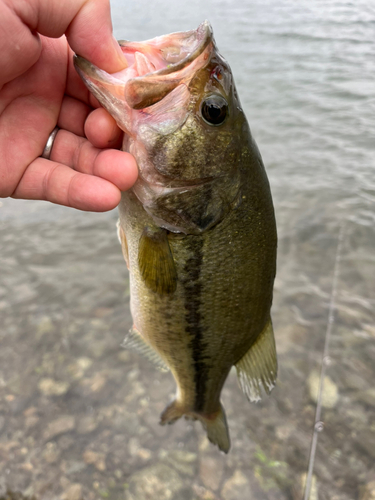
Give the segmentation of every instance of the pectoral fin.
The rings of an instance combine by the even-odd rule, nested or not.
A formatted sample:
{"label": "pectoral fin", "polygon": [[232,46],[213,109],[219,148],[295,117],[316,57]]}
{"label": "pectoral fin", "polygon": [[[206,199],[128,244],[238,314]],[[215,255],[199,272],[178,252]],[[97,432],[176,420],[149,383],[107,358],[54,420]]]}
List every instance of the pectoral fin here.
{"label": "pectoral fin", "polygon": [[138,262],[141,275],[148,288],[161,295],[171,294],[176,290],[177,282],[177,273],[172,253],[169,244],[166,230],[160,228],[156,229],[145,227],[142,233],[139,243]]}
{"label": "pectoral fin", "polygon": [[133,327],[123,341],[122,346],[127,349],[132,350],[144,356],[156,366],[160,371],[165,372],[169,371],[169,368],[156,351],[146,343],[139,331],[133,326]]}
{"label": "pectoral fin", "polygon": [[262,387],[268,395],[270,393],[275,384],[277,373],[277,360],[275,342],[272,324],[271,320],[269,320],[262,332],[248,351],[240,360],[236,365],[237,375],[241,388],[250,401],[258,401],[261,399]]}
{"label": "pectoral fin", "polygon": [[117,226],[117,230],[118,238],[121,244],[122,250],[123,255],[128,269],[129,271],[129,255],[127,241],[125,234],[122,228],[121,229],[120,221],[118,221]]}

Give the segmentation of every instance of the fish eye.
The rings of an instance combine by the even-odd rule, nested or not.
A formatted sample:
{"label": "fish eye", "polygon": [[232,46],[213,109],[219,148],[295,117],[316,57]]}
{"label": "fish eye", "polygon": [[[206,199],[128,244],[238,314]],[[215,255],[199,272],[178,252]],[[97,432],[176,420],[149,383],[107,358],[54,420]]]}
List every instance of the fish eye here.
{"label": "fish eye", "polygon": [[220,125],[224,122],[226,117],[228,113],[228,104],[226,100],[222,96],[218,95],[211,95],[205,99],[202,103],[201,108],[201,114],[203,118],[208,124],[216,126]]}

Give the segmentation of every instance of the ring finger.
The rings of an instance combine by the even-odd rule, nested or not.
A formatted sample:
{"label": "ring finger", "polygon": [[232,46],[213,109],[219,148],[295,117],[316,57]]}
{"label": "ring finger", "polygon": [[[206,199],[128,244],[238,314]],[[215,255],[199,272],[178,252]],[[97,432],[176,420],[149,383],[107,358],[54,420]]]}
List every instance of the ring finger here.
{"label": "ring finger", "polygon": [[[65,130],[59,130],[56,136],[51,153],[50,160],[57,163],[61,163],[68,166],[77,171],[85,174],[94,175],[108,180],[114,184],[121,190],[125,190],[129,188],[129,179],[124,174],[124,164],[135,164],[133,156],[128,153],[110,150],[106,151],[96,147],[86,139]],[[110,155],[111,161],[105,161],[105,158]]]}

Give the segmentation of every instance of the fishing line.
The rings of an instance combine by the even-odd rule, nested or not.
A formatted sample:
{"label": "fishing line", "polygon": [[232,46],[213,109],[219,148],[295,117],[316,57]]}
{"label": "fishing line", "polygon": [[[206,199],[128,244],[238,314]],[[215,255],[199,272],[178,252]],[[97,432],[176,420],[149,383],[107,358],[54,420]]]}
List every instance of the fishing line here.
{"label": "fishing line", "polygon": [[312,440],[309,459],[309,463],[303,500],[309,500],[311,491],[312,479],[317,445],[319,433],[323,431],[324,427],[324,423],[321,419],[322,407],[322,398],[324,387],[324,380],[327,367],[331,364],[331,359],[329,356],[329,347],[333,324],[335,319],[334,315],[336,304],[337,290],[337,286],[341,256],[342,245],[344,237],[345,223],[341,220],[339,231],[335,260],[329,309],[323,354],[317,402]]}

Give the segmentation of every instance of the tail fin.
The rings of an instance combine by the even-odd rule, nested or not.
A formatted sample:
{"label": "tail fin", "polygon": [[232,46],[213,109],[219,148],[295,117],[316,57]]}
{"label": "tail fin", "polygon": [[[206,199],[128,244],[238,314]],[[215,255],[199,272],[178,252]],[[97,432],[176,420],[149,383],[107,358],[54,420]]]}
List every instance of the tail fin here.
{"label": "tail fin", "polygon": [[187,419],[200,420],[205,430],[206,430],[208,439],[214,444],[218,446],[221,451],[228,453],[230,446],[230,440],[228,427],[224,409],[221,404],[219,411],[211,415],[203,415],[198,413],[186,411],[175,399],[162,413],[160,423],[162,425],[175,423],[174,422],[184,415]]}
{"label": "tail fin", "polygon": [[228,453],[230,446],[230,439],[226,416],[224,409],[220,404],[220,409],[217,413],[212,416],[214,418],[200,416],[198,417],[200,420],[207,433],[207,437],[212,443],[217,445],[222,452]]}

